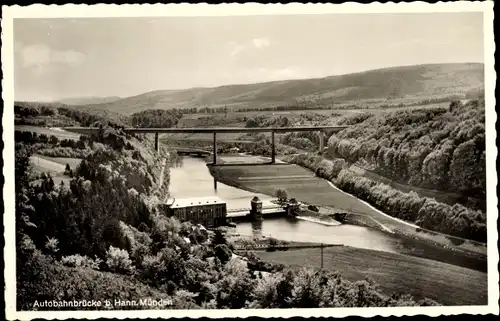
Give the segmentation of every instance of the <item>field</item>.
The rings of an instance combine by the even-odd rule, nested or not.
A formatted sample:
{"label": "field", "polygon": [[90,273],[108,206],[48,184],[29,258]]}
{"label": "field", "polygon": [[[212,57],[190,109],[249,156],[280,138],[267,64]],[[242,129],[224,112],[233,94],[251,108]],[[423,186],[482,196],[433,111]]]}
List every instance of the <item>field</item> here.
{"label": "field", "polygon": [[82,160],[81,159],[73,158],[50,157],[39,155],[34,155],[30,157],[30,158],[33,169],[34,172],[39,174],[43,173],[50,174],[53,179],[55,184],[58,185],[63,181],[68,187],[71,177],[64,175],[65,167],[68,163],[73,172]]}
{"label": "field", "polygon": [[78,140],[80,136],[80,135],[75,133],[66,131],[56,128],[42,127],[34,126],[20,125],[16,125],[15,128],[16,131],[23,131],[34,132],[40,135],[40,134],[44,134],[50,137],[51,135],[55,136],[60,139],[67,139]]}
{"label": "field", "polygon": [[71,169],[75,169],[81,163],[82,159],[76,158],[55,157],[42,156],[38,155],[37,155],[38,156],[41,158],[43,158],[52,162],[60,164],[64,166],[67,164],[69,165]]}
{"label": "field", "polygon": [[[488,287],[487,274],[480,272],[440,262],[391,253],[347,247],[332,247],[323,249],[324,255],[324,268],[338,271],[343,276],[352,281],[365,279],[367,277],[373,278],[386,293],[409,293],[418,299],[425,297],[433,299],[444,305],[487,305],[487,291]],[[261,259],[272,262],[290,265],[320,267],[321,263],[320,249],[302,249],[287,251],[265,252],[261,251],[255,252]]]}
{"label": "field", "polygon": [[35,172],[43,173],[49,173],[54,176],[55,175],[59,175],[63,173],[65,169],[65,165],[61,164],[60,162],[56,162],[51,160],[47,157],[43,157],[39,156],[35,155],[37,156],[32,156],[30,157],[31,163]]}
{"label": "field", "polygon": [[[271,158],[260,156],[240,154],[235,154],[237,155],[218,155],[218,161],[217,159],[218,164],[256,164],[269,163],[271,160]],[[278,159],[276,159],[276,163],[280,164],[285,164],[284,162]],[[311,174],[307,174],[308,177]]]}

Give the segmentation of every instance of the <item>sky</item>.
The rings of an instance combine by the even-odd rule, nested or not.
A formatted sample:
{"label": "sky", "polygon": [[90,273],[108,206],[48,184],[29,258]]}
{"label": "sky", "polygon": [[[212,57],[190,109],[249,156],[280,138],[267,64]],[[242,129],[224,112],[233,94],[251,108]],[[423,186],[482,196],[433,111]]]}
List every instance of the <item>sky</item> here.
{"label": "sky", "polygon": [[14,71],[16,100],[47,101],[76,97],[132,96],[154,90],[179,89],[272,81],[277,80],[325,77],[387,67],[433,63],[484,62],[483,26],[482,13],[461,13],[281,15],[263,16],[88,18],[14,19]]}

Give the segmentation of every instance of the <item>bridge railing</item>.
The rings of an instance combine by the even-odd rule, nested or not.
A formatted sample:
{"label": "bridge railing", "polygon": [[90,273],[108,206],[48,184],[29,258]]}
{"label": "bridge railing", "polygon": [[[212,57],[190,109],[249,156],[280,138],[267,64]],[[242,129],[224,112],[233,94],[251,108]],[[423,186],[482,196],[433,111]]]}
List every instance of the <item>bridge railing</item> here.
{"label": "bridge railing", "polygon": [[[236,209],[231,209],[227,211],[229,213],[245,211],[249,211],[252,209],[250,208],[240,208]],[[262,208],[263,210],[274,209],[284,209],[280,206],[263,206]]]}

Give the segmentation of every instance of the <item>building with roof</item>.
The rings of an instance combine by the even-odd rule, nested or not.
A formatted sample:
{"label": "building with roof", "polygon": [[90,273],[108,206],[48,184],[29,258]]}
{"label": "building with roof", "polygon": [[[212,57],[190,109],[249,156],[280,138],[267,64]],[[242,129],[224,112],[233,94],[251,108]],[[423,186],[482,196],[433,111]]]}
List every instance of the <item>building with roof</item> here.
{"label": "building with roof", "polygon": [[166,212],[167,216],[173,216],[177,218],[182,222],[189,221],[195,224],[201,224],[208,227],[215,227],[223,225],[226,225],[227,211],[226,202],[216,197],[200,197],[196,198],[189,198],[173,199],[170,204],[166,208]]}

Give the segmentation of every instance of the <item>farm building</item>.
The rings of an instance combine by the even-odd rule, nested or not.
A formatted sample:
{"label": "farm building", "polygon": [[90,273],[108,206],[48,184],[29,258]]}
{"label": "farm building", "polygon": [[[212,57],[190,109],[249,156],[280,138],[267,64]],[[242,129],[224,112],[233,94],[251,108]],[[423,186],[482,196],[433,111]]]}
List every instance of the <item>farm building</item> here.
{"label": "farm building", "polygon": [[195,224],[201,224],[208,227],[215,227],[227,224],[226,223],[227,210],[226,203],[217,197],[202,197],[200,198],[192,198],[174,199],[170,204],[166,206],[166,212],[167,216],[173,216],[177,218],[182,222],[186,221],[190,221]]}

